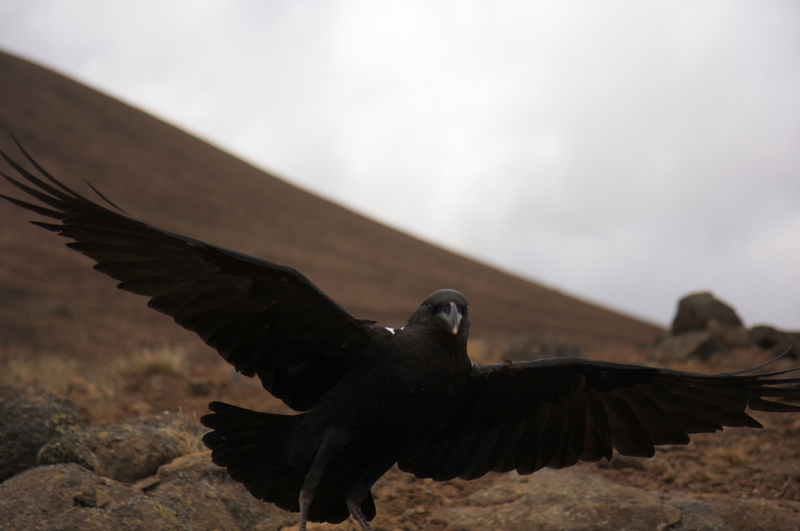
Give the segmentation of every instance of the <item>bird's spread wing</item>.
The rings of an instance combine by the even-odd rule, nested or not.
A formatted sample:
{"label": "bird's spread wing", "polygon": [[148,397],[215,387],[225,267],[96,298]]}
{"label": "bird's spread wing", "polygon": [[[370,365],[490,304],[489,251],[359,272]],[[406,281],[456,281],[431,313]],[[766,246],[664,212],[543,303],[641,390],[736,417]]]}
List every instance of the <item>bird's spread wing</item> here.
{"label": "bird's spread wing", "polygon": [[757,421],[745,413],[745,409],[764,411],[800,411],[800,407],[764,399],[771,398],[800,399],[800,377],[780,378],[787,373],[723,375],[704,375],[630,365],[561,358],[473,367],[470,390],[453,406],[453,413],[437,432],[426,438],[399,465],[402,470],[437,480],[478,478],[489,471],[531,473],[543,467],[560,468],[574,465],[578,460],[594,462],[604,457],[611,460],[613,447],[622,455],[648,457],[654,456],[654,445],[689,443],[688,434],[721,430],[723,426],[761,427]]}
{"label": "bird's spread wing", "polygon": [[43,205],[37,205],[6,196],[0,196],[14,204],[58,221],[54,223],[31,222],[73,240],[67,245],[97,261],[94,268],[120,281],[118,288],[150,297],[149,306],[172,317],[181,326],[196,333],[239,371],[248,376],[258,375],[267,390],[296,410],[307,410],[356,363],[360,344],[370,332],[371,323],[357,319],[328,297],[296,270],[162,230],[92,202],[67,187],[45,172],[18,144],[22,152],[46,180],[33,175],[4,153],[0,154],[31,186],[2,173],[7,180]]}

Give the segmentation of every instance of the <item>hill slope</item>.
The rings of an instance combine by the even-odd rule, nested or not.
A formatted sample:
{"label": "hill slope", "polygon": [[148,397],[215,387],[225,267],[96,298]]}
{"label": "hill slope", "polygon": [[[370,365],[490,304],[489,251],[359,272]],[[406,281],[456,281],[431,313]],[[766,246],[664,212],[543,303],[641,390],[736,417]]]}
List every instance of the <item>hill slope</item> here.
{"label": "hill slope", "polygon": [[[415,239],[299,189],[157,119],[51,71],[0,52],[0,116],[28,150],[51,173],[83,193],[92,193],[80,180],[86,179],[133,216],[160,227],[297,268],[354,315],[398,327],[429,293],[444,286],[460,290],[469,298],[474,337],[521,334],[544,334],[583,343],[649,343],[662,329],[521,279]],[[198,340],[146,306],[143,298],[115,290],[113,281],[91,270],[91,261],[64,247],[64,240],[26,223],[33,216],[4,202],[0,206],[0,342],[6,355],[46,353],[93,357],[160,343],[200,345]],[[9,153],[18,154],[7,134],[1,135],[0,146]],[[10,186],[2,186],[2,193],[14,193]]]}

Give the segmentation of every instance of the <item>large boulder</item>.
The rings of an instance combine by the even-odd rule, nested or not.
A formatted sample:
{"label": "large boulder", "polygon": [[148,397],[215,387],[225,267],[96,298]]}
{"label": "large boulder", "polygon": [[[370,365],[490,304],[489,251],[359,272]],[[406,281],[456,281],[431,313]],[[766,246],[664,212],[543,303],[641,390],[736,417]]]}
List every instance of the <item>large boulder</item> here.
{"label": "large boulder", "polygon": [[652,357],[659,361],[678,361],[694,357],[705,359],[715,352],[729,348],[754,347],[773,350],[777,355],[786,351],[788,356],[794,358],[800,357],[800,332],[788,332],[764,325],[755,326],[747,331],[733,308],[717,299],[709,292],[691,294],[681,299],[669,335],[658,342],[652,352]]}
{"label": "large boulder", "polygon": [[704,292],[687,295],[679,301],[678,308],[669,335],[658,342],[653,350],[652,358],[662,362],[680,361],[692,358],[708,359],[713,353],[732,347],[736,348],[749,345],[748,335],[740,319],[733,308],[715,298],[711,293]]}
{"label": "large boulder", "polygon": [[203,450],[201,436],[205,429],[197,422],[179,413],[157,415],[128,420],[119,424],[106,425],[84,431],[69,433],[53,438],[39,452],[37,464],[76,463],[103,476],[122,482],[130,483],[155,474],[158,468],[178,457]]}
{"label": "large boulder", "polygon": [[711,293],[705,292],[687,295],[679,301],[677,312],[672,324],[671,333],[675,336],[689,332],[711,330],[716,329],[743,330],[743,324],[733,308],[715,298]]}
{"label": "large boulder", "polygon": [[1,385],[0,390],[0,453],[0,482],[36,465],[37,454],[41,447],[54,437],[80,432],[83,427],[78,417],[76,405],[68,400],[59,398],[51,392],[29,387],[16,387]]}
{"label": "large boulder", "polygon": [[162,467],[157,474],[133,487],[101,476],[73,463],[43,466],[29,470],[0,484],[0,527],[5,531],[54,530],[189,531],[251,529],[261,531],[277,531],[296,522],[296,516],[255,499],[239,484],[229,479],[224,469],[214,466],[210,459],[210,452],[183,457]]}

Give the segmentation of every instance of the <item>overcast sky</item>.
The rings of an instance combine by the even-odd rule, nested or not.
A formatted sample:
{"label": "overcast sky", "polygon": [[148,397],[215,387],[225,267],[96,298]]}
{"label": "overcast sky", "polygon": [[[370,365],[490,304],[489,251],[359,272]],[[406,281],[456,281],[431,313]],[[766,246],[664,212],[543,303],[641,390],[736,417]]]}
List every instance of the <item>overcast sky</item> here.
{"label": "overcast sky", "polygon": [[736,308],[747,326],[764,323],[800,330],[800,2],[723,0],[496,2],[216,1],[0,0],[0,48],[55,69],[171,122],[287,180],[401,230],[549,286],[662,325],[670,324],[678,298],[692,291],[710,290]]}

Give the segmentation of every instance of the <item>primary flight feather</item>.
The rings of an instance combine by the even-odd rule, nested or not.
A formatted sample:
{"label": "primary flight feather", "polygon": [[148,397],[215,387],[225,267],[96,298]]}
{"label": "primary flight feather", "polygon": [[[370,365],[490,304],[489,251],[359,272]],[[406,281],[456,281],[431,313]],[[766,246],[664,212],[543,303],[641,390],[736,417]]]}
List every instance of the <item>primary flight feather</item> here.
{"label": "primary flight feather", "polygon": [[0,194],[7,201],[52,220],[31,222],[72,240],[68,246],[96,260],[95,269],[120,281],[118,288],[149,297],[148,306],[172,317],[181,326],[196,333],[244,375],[258,377],[266,390],[298,412],[297,416],[260,413],[217,402],[208,405],[213,413],[200,419],[211,431],[204,438],[214,461],[258,498],[300,513],[300,530],[310,521],[338,523],[351,516],[367,531],[376,511],[369,488],[394,465],[419,477],[442,481],[454,478],[473,479],[492,471],[531,473],[544,467],[559,468],[612,457],[613,449],[624,455],[651,457],[656,445],[689,443],[689,434],[721,430],[725,426],[761,427],[745,410],[799,412],[800,407],[771,399],[800,399],[800,378],[785,376],[790,373],[703,375],[640,366],[570,359],[553,359],[481,366],[469,360],[466,349],[470,323],[467,299],[455,290],[434,291],[399,330],[392,330],[352,316],[296,270],[172,233],[131,218],[107,200],[107,208],[79,195],[47,173],[17,144],[40,177],[29,171],[5,153],[0,154],[19,176],[1,175],[37,203]]}

